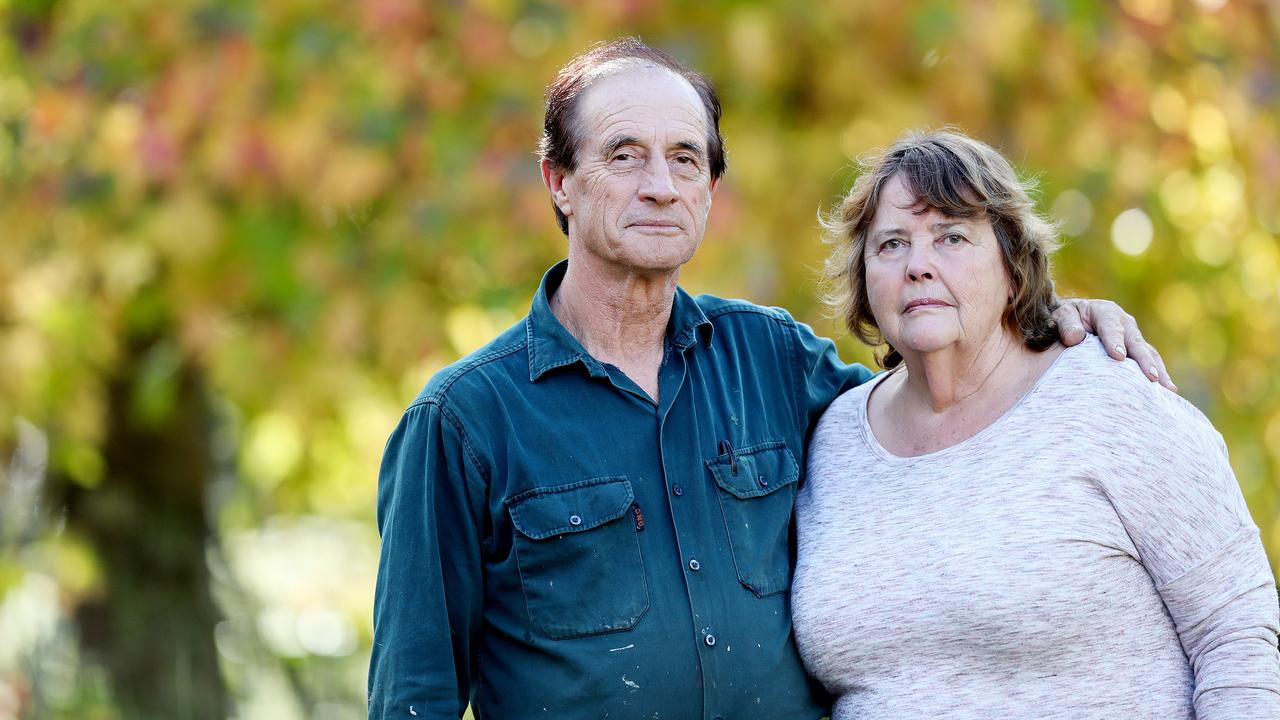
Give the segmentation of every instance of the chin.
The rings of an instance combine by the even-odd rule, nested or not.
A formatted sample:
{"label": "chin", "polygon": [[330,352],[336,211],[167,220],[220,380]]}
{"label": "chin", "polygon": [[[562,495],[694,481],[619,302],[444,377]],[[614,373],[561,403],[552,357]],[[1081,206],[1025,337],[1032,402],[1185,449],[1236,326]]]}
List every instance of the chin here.
{"label": "chin", "polygon": [[677,270],[689,261],[693,255],[693,251],[682,251],[645,254],[635,253],[624,255],[618,259],[621,263],[629,266],[638,271],[654,273],[671,272]]}
{"label": "chin", "polygon": [[923,331],[915,331],[902,334],[898,341],[890,343],[900,352],[904,350],[915,353],[929,353],[945,349],[955,344],[958,338],[955,333],[949,332]]}

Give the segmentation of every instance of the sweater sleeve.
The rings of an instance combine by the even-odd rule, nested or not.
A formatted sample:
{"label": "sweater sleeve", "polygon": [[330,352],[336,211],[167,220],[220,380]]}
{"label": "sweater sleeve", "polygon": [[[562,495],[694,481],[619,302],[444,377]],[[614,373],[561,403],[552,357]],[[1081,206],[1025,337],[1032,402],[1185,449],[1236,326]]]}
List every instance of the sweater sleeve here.
{"label": "sweater sleeve", "polygon": [[1227,458],[1225,443],[1206,418],[1187,401],[1158,387],[1142,387],[1129,383],[1115,394],[1106,449],[1104,486],[1169,612],[1194,673],[1194,706],[1199,720],[1280,718],[1280,655],[1277,651],[1280,613],[1276,584],[1268,560]]}

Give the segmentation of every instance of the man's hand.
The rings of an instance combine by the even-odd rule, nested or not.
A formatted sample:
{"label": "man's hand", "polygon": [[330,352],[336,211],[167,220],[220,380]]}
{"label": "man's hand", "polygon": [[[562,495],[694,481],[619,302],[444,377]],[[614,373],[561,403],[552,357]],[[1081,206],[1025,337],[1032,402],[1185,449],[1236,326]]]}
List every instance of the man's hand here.
{"label": "man's hand", "polygon": [[1134,359],[1151,380],[1158,381],[1168,389],[1176,391],[1177,387],[1170,378],[1160,355],[1142,336],[1134,318],[1115,303],[1107,300],[1077,299],[1064,299],[1053,315],[1058,325],[1061,343],[1068,346],[1076,345],[1083,340],[1087,331],[1098,335],[1111,356],[1119,361],[1129,356]]}

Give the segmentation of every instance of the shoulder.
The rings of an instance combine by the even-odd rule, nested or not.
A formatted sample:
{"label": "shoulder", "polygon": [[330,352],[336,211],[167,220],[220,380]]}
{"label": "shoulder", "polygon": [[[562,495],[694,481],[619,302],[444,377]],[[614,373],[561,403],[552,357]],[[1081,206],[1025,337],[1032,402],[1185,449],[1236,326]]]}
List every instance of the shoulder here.
{"label": "shoulder", "polygon": [[766,340],[776,343],[778,347],[793,350],[812,348],[816,352],[825,350],[830,341],[817,335],[810,326],[796,320],[788,310],[780,307],[766,306],[739,299],[727,299],[709,295],[698,295],[694,300],[714,327],[717,336],[726,336],[736,342],[750,341],[758,351],[760,340]]}
{"label": "shoulder", "polygon": [[1166,457],[1225,452],[1225,445],[1220,435],[1200,409],[1183,397],[1148,379],[1133,360],[1116,361],[1109,356],[1097,338],[1090,335],[1079,345],[1066,349],[1051,383],[1046,383],[1046,394],[1063,410],[1092,429],[1095,438],[1105,438],[1110,445],[1131,447],[1137,454],[1149,456],[1153,452]]}
{"label": "shoulder", "polygon": [[809,453],[811,458],[820,456],[832,446],[845,446],[866,421],[866,406],[868,397],[878,383],[878,377],[842,393],[828,406],[819,419],[810,442]]}
{"label": "shoulder", "polygon": [[707,294],[694,296],[694,301],[713,324],[756,324],[775,325],[779,327],[795,326],[796,322],[788,312],[782,308],[759,305],[742,299],[723,298]]}
{"label": "shoulder", "polygon": [[446,413],[451,406],[468,405],[493,397],[495,385],[503,386],[522,377],[528,379],[527,349],[528,345],[527,316],[503,332],[480,348],[466,355],[435,373],[428,381],[409,406],[409,411],[419,406],[434,405]]}
{"label": "shoulder", "polygon": [[1069,388],[1075,393],[1093,400],[1107,400],[1104,405],[1118,411],[1140,412],[1165,417],[1169,419],[1208,424],[1208,420],[1196,406],[1181,396],[1150,380],[1132,359],[1117,361],[1110,357],[1097,337],[1090,335],[1079,345],[1063,350],[1063,366],[1058,374],[1056,385]]}

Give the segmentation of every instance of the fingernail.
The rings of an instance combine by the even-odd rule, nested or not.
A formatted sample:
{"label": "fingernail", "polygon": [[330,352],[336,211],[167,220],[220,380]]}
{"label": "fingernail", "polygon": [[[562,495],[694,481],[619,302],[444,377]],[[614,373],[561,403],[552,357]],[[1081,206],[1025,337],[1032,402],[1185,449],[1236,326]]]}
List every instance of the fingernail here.
{"label": "fingernail", "polygon": [[1125,355],[1126,353],[1125,349],[1123,345],[1114,345],[1114,350],[1121,355]]}
{"label": "fingernail", "polygon": [[1154,379],[1159,379],[1160,374],[1157,368],[1152,367],[1147,371],[1150,376]]}

